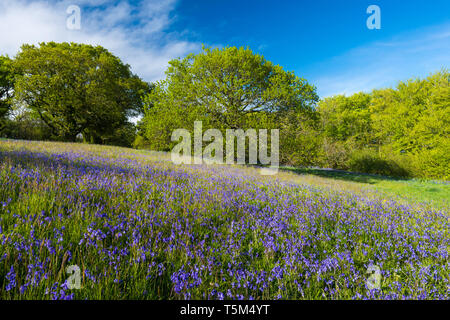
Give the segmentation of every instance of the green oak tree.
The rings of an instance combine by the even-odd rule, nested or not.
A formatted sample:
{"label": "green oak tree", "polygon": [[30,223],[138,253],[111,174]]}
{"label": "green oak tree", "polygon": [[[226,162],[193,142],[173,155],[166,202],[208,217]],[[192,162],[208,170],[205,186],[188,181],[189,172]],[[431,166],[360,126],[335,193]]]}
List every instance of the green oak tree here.
{"label": "green oak tree", "polygon": [[[195,120],[203,120],[203,128],[231,129],[264,128],[270,129],[280,128],[280,152],[285,154],[291,151],[282,148],[284,137],[293,137],[291,130],[299,130],[299,114],[309,119],[314,112],[315,103],[318,99],[315,88],[304,79],[298,77],[292,72],[285,71],[282,67],[266,60],[262,55],[256,54],[248,48],[227,47],[221,49],[204,47],[199,54],[191,54],[184,58],[170,61],[166,74],[166,78],[156,83],[153,91],[145,98],[145,115],[140,126],[151,148],[168,151],[174,145],[171,141],[171,132],[178,128],[192,129]],[[294,148],[300,149],[305,146],[298,145]]]}
{"label": "green oak tree", "polygon": [[124,126],[128,126],[128,118],[136,116],[142,112],[143,108],[141,97],[150,91],[150,86],[131,72],[130,67],[103,47],[72,43],[61,43],[49,42],[36,45],[23,45],[14,62],[14,66],[19,74],[15,84],[16,100],[36,112],[40,119],[50,127],[55,137],[67,141],[75,141],[80,132],[86,142],[95,143],[103,143],[106,138],[114,134],[115,130]]}
{"label": "green oak tree", "polygon": [[0,56],[0,131],[2,131],[4,127],[6,119],[5,118],[11,108],[11,104],[13,95],[14,83],[14,76],[15,74],[12,65],[12,60],[7,56]]}

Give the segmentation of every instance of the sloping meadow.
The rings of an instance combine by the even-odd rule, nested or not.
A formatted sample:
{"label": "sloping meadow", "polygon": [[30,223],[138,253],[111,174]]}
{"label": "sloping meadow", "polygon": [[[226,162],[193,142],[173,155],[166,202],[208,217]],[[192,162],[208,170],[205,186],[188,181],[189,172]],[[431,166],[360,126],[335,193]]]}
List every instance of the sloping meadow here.
{"label": "sloping meadow", "polygon": [[[449,213],[445,210],[422,209],[403,205],[389,199],[381,200],[351,193],[313,188],[259,175],[257,170],[226,166],[176,166],[171,164],[167,155],[119,148],[44,142],[0,141],[0,299],[366,299],[449,299]],[[69,266],[79,271],[80,288],[70,286],[74,274],[66,273]]]}

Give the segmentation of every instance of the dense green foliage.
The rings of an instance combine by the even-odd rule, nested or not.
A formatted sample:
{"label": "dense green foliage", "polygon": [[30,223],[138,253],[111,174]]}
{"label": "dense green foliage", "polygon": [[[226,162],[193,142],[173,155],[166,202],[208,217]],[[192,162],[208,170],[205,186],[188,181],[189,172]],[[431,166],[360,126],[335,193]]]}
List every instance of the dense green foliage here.
{"label": "dense green foliage", "polygon": [[14,60],[14,67],[17,74],[14,89],[16,103],[21,106],[25,105],[37,117],[50,128],[53,138],[66,141],[75,141],[81,133],[85,142],[94,143],[111,143],[120,140],[120,144],[130,145],[130,138],[125,134],[125,140],[121,139],[131,126],[128,119],[138,115],[142,112],[142,103],[141,96],[150,91],[150,86],[130,71],[130,66],[122,63],[120,59],[109,52],[103,47],[72,43],[42,43],[38,46],[24,44]]}
{"label": "dense green foliage", "polygon": [[399,83],[395,89],[386,89],[374,90],[370,94],[360,93],[347,97],[341,95],[325,99],[319,103],[318,112],[320,113],[324,138],[323,148],[325,164],[333,168],[346,169],[364,172],[398,176],[411,176],[450,179],[450,86],[449,82],[450,72],[443,70],[423,79],[417,79]]}
{"label": "dense green foliage", "polygon": [[2,134],[7,137],[12,139],[33,140],[52,140],[53,136],[52,132],[49,126],[42,121],[36,114],[29,110],[23,108],[19,110],[14,110],[12,119],[8,116],[4,121],[4,125],[2,129]]}
{"label": "dense green foliage", "polygon": [[204,130],[211,128],[221,129],[252,128],[280,129],[280,161],[284,164],[298,166],[319,166],[392,176],[450,179],[449,111],[450,102],[449,73],[446,69],[423,79],[417,79],[399,83],[396,88],[374,90],[369,93],[359,93],[349,96],[339,95],[323,99],[317,104],[317,95],[312,85],[266,60],[248,49],[231,47],[214,50],[206,48],[199,54],[171,61],[164,80],[157,82],[154,89],[145,99],[145,115],[139,126],[139,135],[135,142],[134,147],[170,151],[175,143],[171,141],[171,133],[178,128],[193,130],[194,121],[202,120]]}
{"label": "dense green foliage", "polygon": [[9,57],[5,56],[0,56],[0,131],[4,127],[5,123],[5,118],[9,111],[11,106],[11,101],[14,83],[14,74],[12,66],[12,61]]}
{"label": "dense green foliage", "polygon": [[[222,49],[214,49],[204,48],[202,52],[196,55],[190,55],[185,58],[171,61],[166,73],[166,79],[156,83],[154,90],[147,97],[145,115],[141,126],[149,147],[158,150],[170,150],[174,144],[171,140],[171,134],[174,129],[183,128],[193,131],[193,122],[200,119],[203,123],[203,129],[214,128],[221,130],[230,129],[267,128],[281,128],[280,139],[287,142],[281,145],[283,155],[296,154],[299,141],[308,140],[308,131],[314,123],[314,107],[318,97],[313,86],[277,65],[266,60],[261,55],[255,54],[249,49],[230,47]],[[309,155],[298,153],[296,158],[303,157],[303,161],[307,161]]]}
{"label": "dense green foliage", "polygon": [[[450,180],[450,140],[449,136],[450,104],[450,73],[446,68],[423,79],[413,79],[401,82],[394,88],[372,90],[372,92],[333,96],[319,100],[315,87],[303,79],[245,48],[228,47],[221,49],[203,48],[202,52],[170,61],[166,74],[166,78],[153,84],[146,83],[130,71],[130,67],[104,48],[82,44],[49,42],[37,46],[24,44],[15,58],[0,56],[0,136],[14,139],[75,141],[168,151],[178,142],[170,141],[174,129],[183,128],[193,132],[194,121],[202,121],[202,131],[212,128],[220,130],[225,138],[225,129],[280,129],[280,163],[291,166],[315,166],[400,177],[415,177]],[[129,119],[145,115],[135,126]]]}

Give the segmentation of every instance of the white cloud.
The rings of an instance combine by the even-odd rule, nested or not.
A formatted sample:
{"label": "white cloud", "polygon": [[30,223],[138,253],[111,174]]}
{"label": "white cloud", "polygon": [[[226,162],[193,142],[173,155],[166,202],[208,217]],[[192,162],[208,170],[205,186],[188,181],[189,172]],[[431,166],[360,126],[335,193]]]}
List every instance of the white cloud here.
{"label": "white cloud", "polygon": [[400,35],[383,42],[375,42],[368,45],[351,50],[342,55],[334,57],[311,68],[316,70],[310,73],[318,76],[309,76],[309,80],[316,85],[320,96],[325,97],[337,94],[350,94],[361,91],[368,92],[376,88],[395,86],[399,81],[417,77],[426,77],[431,73],[439,70],[444,67],[450,68],[450,24],[445,24]]}
{"label": "white cloud", "polygon": [[[8,54],[13,57],[18,51],[21,45],[25,43],[34,44],[41,42],[54,41],[59,42],[70,41],[104,46],[131,66],[134,72],[141,76],[145,81],[154,81],[162,78],[169,60],[183,56],[190,52],[199,50],[200,45],[179,39],[166,31],[171,22],[171,13],[175,6],[175,0],[145,0],[137,4],[125,1],[87,0],[34,1],[26,0],[0,0],[0,29],[2,33],[0,40],[0,54]],[[69,5],[79,5],[81,9],[81,30],[69,30],[66,26],[67,15],[66,10]]]}

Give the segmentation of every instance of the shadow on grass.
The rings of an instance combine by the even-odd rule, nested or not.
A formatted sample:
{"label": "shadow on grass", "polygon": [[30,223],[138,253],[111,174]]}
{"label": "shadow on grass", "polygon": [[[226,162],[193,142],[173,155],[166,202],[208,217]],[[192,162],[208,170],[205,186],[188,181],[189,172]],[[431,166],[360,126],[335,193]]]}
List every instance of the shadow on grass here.
{"label": "shadow on grass", "polygon": [[338,180],[342,180],[355,182],[371,184],[375,184],[382,181],[404,181],[409,179],[404,178],[383,176],[379,175],[352,172],[341,170],[331,169],[309,168],[282,167],[281,167],[280,166],[280,170],[292,172],[301,175],[312,175],[326,178],[330,178]]}

